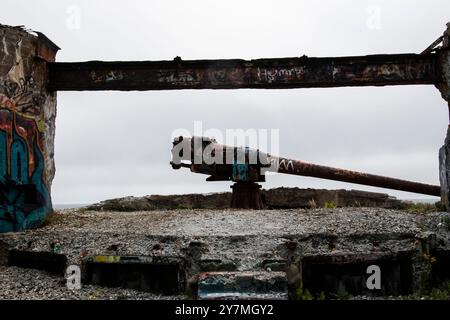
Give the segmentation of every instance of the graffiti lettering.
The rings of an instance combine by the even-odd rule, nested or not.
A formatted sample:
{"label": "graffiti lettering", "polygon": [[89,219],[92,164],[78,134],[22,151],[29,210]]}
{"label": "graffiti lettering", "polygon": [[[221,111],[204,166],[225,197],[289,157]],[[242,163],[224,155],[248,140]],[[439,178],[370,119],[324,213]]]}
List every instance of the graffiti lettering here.
{"label": "graffiti lettering", "polygon": [[305,68],[301,67],[294,67],[292,68],[286,68],[278,69],[274,68],[270,69],[264,68],[258,68],[257,76],[258,75],[258,80],[270,83],[280,81],[284,81],[301,80],[304,76],[305,72]]}
{"label": "graffiti lettering", "polygon": [[188,83],[197,82],[197,77],[195,73],[193,72],[186,71],[180,72],[174,71],[176,72],[167,72],[161,71],[158,78],[158,81],[162,83],[170,83],[175,85],[180,85]]}

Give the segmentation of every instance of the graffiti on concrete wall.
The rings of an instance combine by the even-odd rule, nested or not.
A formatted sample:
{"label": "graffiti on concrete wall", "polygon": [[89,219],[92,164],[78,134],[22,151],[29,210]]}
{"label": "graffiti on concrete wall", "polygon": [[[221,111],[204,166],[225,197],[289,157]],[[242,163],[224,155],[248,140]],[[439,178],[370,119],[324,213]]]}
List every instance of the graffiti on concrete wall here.
{"label": "graffiti on concrete wall", "polygon": [[45,126],[45,120],[43,116],[42,108],[46,98],[34,90],[34,81],[32,77],[18,79],[20,82],[4,81],[0,85],[0,214],[0,232],[16,231],[37,226],[52,209],[49,190],[45,182],[44,142]]}
{"label": "graffiti on concrete wall", "polygon": [[0,24],[0,82],[0,233],[18,231],[39,226],[52,211],[51,194],[51,183],[55,173],[53,157],[53,145],[55,130],[56,106],[56,94],[48,91],[46,87],[47,81],[47,61],[54,61],[58,47],[40,33],[31,32],[21,27],[11,27]]}

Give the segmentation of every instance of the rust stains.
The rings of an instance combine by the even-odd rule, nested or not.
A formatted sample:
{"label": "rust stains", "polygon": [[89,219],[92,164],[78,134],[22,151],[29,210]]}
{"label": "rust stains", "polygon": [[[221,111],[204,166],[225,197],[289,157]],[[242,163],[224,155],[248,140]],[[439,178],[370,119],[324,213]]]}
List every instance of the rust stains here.
{"label": "rust stains", "polygon": [[121,62],[101,62],[97,61],[73,63],[49,63],[50,84],[50,90],[66,90],[70,91],[91,90],[168,90],[191,89],[227,89],[250,88],[271,88],[275,89],[288,88],[401,85],[410,84],[434,84],[439,82],[440,74],[437,64],[437,54],[422,55],[410,54],[378,55],[354,57],[326,58],[309,58],[305,56],[298,58],[243,60],[198,60],[184,61],[179,58],[169,61]]}

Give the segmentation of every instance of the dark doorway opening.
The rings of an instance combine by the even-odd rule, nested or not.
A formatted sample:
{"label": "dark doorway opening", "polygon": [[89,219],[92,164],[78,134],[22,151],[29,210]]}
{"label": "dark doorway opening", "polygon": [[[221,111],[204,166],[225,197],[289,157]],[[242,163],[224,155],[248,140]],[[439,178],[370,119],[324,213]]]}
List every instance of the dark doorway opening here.
{"label": "dark doorway opening", "polygon": [[[335,256],[312,256],[303,258],[302,263],[303,287],[313,294],[317,295],[324,294],[330,298],[334,298],[347,295],[400,295],[412,293],[412,263],[411,254],[406,253],[403,253],[393,256],[355,255]],[[370,265],[375,265],[380,268],[381,282],[381,289],[370,290],[367,286],[367,279],[371,274],[367,274],[367,270]]]}
{"label": "dark doorway opening", "polygon": [[23,268],[28,268],[42,270],[49,272],[49,273],[64,276],[67,265],[67,259],[66,255],[49,252],[34,252],[30,251],[10,250],[8,257],[8,265]]}
{"label": "dark doorway opening", "polygon": [[436,259],[436,262],[432,264],[432,278],[433,286],[437,287],[445,282],[450,281],[450,251],[444,250],[440,250],[433,253]]}
{"label": "dark doorway opening", "polygon": [[84,264],[85,273],[84,282],[88,284],[110,287],[118,287],[168,295],[178,294],[184,289],[184,270],[182,260],[178,258],[166,257],[146,257],[98,256],[88,258]]}

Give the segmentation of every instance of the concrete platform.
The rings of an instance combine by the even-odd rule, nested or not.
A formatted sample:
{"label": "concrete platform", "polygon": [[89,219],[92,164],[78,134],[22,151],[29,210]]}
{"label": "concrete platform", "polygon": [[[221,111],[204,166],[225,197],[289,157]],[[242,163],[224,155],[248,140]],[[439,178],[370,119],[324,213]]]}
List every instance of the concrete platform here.
{"label": "concrete platform", "polygon": [[[8,263],[8,252],[49,252],[66,256],[68,264],[81,265],[86,274],[86,263],[94,257],[108,257],[114,261],[123,257],[134,257],[143,261],[148,258],[177,260],[181,275],[178,279],[181,291],[197,295],[198,276],[203,272],[244,272],[277,271],[286,273],[291,299],[306,289],[312,292],[340,289],[356,294],[366,294],[364,288],[353,288],[350,282],[364,283],[366,266],[379,263],[385,270],[386,288],[375,294],[407,294],[425,290],[435,282],[450,278],[450,272],[445,273],[450,249],[450,213],[411,214],[401,211],[372,208],[337,208],[339,209],[241,211],[237,210],[182,210],[139,212],[94,212],[79,210],[66,210],[53,217],[48,226],[36,230],[0,235],[0,245],[4,263]],[[328,282],[322,281],[325,276],[329,278]],[[156,264],[164,268],[164,263]]]}

